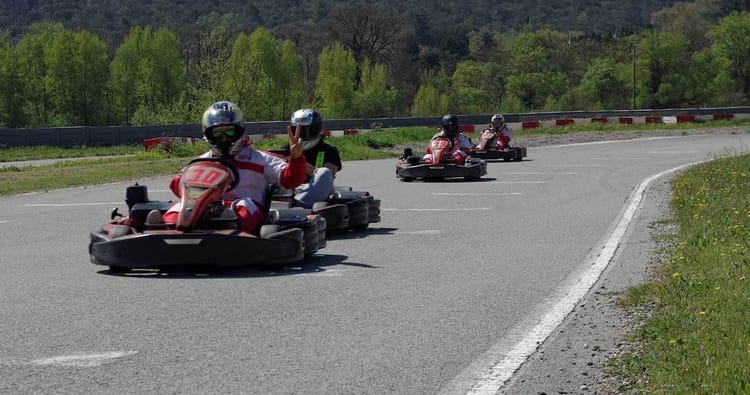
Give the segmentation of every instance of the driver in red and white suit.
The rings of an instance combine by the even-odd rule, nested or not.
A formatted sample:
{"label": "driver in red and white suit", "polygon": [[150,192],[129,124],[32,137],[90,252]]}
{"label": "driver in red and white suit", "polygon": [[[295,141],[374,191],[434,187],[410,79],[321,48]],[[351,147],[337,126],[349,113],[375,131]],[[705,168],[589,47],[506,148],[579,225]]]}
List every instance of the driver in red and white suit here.
{"label": "driver in red and white suit", "polygon": [[498,138],[493,141],[494,148],[498,150],[502,150],[508,147],[512,136],[512,132],[504,121],[504,116],[501,114],[494,114],[491,118],[490,129],[494,131]]}
{"label": "driver in red and white suit", "polygon": [[[454,159],[456,164],[461,165],[465,164],[466,159],[473,147],[471,140],[465,135],[459,131],[458,119],[456,115],[450,114],[446,114],[442,119],[442,130],[440,131],[432,137],[431,141],[440,137],[445,137],[451,140],[451,144],[450,153]],[[425,162],[432,162],[432,153],[431,144],[428,144],[427,150],[423,158]]]}
{"label": "driver in red and white suit", "polygon": [[[237,104],[225,101],[215,103],[206,110],[203,116],[202,123],[204,138],[208,145],[209,151],[201,155],[202,158],[217,157],[229,158],[238,171],[240,177],[236,187],[223,197],[225,204],[234,209],[239,220],[241,230],[250,233],[255,231],[266,221],[262,208],[266,203],[266,191],[269,184],[278,184],[287,189],[293,189],[307,180],[305,159],[303,155],[303,142],[300,136],[301,129],[298,125],[294,132],[288,127],[290,150],[290,157],[288,161],[252,148],[245,143],[244,117]],[[180,207],[179,201],[163,215],[163,223],[176,223]],[[180,174],[173,176],[169,188],[179,197]]]}

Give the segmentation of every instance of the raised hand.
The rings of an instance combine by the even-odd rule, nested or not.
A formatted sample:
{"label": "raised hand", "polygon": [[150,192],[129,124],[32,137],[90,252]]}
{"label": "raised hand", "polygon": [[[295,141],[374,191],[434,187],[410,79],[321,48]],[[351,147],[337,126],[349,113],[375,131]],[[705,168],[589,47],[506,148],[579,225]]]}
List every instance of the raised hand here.
{"label": "raised hand", "polygon": [[288,132],[290,152],[290,157],[297,158],[303,155],[303,142],[301,136],[301,126],[298,124],[293,134],[291,126],[292,125],[288,125]]}

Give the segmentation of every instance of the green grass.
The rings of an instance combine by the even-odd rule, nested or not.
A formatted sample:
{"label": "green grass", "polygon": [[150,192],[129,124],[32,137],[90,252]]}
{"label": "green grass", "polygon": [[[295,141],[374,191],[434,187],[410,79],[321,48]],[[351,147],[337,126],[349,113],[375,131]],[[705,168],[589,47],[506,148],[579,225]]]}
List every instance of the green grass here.
{"label": "green grass", "polygon": [[615,372],[627,378],[632,385],[621,390],[638,393],[700,394],[750,394],[750,256],[750,155],[723,158],[692,168],[672,181],[674,220],[680,230],[671,236],[664,262],[655,270],[653,282],[632,288],[622,302],[626,308],[650,312],[653,316],[644,322],[632,339],[638,344],[635,350],[611,362]]}

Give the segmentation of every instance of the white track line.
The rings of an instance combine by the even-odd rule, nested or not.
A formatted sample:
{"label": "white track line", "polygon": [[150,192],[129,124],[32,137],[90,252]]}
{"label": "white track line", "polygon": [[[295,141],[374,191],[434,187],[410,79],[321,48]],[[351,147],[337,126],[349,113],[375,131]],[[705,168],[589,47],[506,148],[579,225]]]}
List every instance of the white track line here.
{"label": "white track line", "polygon": [[479,207],[477,208],[419,208],[408,209],[394,208],[381,208],[381,211],[415,211],[419,212],[426,211],[484,211],[491,210],[494,208],[486,207]]}
{"label": "white track line", "polygon": [[524,195],[524,193],[516,192],[501,192],[499,193],[434,193],[431,195],[442,196],[493,196],[514,195]]}
{"label": "white track line", "polygon": [[[490,360],[497,361],[490,367],[471,375],[478,378],[468,390],[467,394],[475,395],[482,394],[496,394],[515,372],[566,317],[600,277],[614,255],[641,202],[645,190],[652,181],[667,174],[675,172],[702,162],[702,161],[676,167],[659,173],[648,178],[642,182],[630,197],[622,216],[619,222],[603,246],[595,248],[583,266],[588,268],[580,276],[567,279],[560,288],[556,290],[551,301],[557,301],[551,304],[551,308],[541,312],[541,319],[531,328],[520,328],[512,333],[524,333],[523,337],[512,342],[516,344],[503,356],[501,349],[497,354],[488,356]],[[508,342],[505,338],[499,344]]]}
{"label": "white track line", "polygon": [[118,351],[116,352],[109,352],[89,354],[78,354],[38,359],[28,362],[29,365],[50,366],[83,367],[95,367],[112,361],[116,359],[125,357],[136,354],[138,351]]}
{"label": "white track line", "polygon": [[64,207],[87,206],[104,206],[119,205],[125,202],[100,202],[98,203],[51,203],[29,204],[25,204],[21,206],[28,207]]}

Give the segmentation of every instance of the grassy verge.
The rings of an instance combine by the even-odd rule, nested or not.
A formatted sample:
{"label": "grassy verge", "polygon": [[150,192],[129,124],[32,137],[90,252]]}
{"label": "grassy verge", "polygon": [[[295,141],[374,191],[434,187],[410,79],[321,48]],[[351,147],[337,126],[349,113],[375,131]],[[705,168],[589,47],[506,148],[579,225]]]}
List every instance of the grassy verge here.
{"label": "grassy verge", "polygon": [[656,269],[654,281],[631,289],[622,303],[628,308],[648,312],[650,316],[633,336],[637,346],[633,352],[611,362],[617,374],[627,378],[630,385],[619,390],[638,393],[731,394],[750,393],[750,281],[750,155],[719,159],[696,167],[676,177],[672,182],[674,219],[679,228],[669,244],[666,260]]}
{"label": "grassy verge", "polygon": [[[84,148],[75,148],[39,147],[3,150],[3,160],[12,161],[99,156],[103,158],[83,159],[42,166],[16,166],[0,167],[0,196],[21,193],[110,182],[136,180],[155,176],[173,174],[192,158],[206,151],[205,144],[174,144],[169,151],[158,149],[146,151],[140,146],[135,145],[91,148],[89,152]],[[395,128],[380,132],[349,136],[332,137],[329,142],[338,147],[343,160],[356,160],[390,158],[399,156],[394,148],[403,145],[424,145],[435,130],[431,128]],[[286,136],[282,135],[271,138],[265,138],[253,142],[253,146],[258,149],[277,148],[288,142]],[[121,158],[103,157],[112,155],[127,155]]]}

